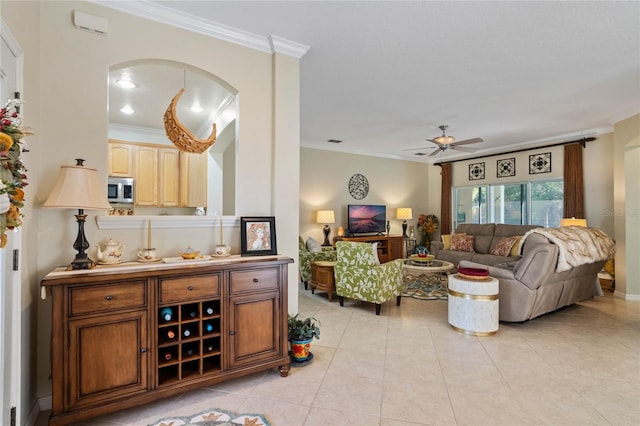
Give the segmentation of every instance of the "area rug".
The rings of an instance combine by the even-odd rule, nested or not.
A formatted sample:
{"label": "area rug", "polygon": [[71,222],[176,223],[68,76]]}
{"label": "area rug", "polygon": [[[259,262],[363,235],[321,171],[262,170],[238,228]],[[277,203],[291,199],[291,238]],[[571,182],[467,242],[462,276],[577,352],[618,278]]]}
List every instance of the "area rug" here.
{"label": "area rug", "polygon": [[403,297],[409,297],[424,300],[448,300],[447,278],[445,275],[437,274],[433,274],[427,275],[423,274],[417,275],[411,275],[405,274],[404,281],[405,288],[403,293]]}
{"label": "area rug", "polygon": [[265,416],[261,414],[245,413],[241,414],[225,410],[215,408],[195,415],[187,416],[177,416],[161,419],[148,426],[189,426],[193,425],[202,426],[271,426],[271,424]]}

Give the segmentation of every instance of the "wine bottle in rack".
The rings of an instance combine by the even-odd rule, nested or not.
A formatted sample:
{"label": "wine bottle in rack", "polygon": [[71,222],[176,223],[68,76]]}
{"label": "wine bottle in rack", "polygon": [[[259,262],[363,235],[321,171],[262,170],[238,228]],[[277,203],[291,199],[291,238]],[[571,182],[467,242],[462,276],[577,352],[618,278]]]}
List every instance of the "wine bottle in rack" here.
{"label": "wine bottle in rack", "polygon": [[212,352],[214,350],[214,346],[211,344],[209,344],[206,349],[208,353],[209,352]]}
{"label": "wine bottle in rack", "polygon": [[168,361],[172,359],[172,355],[171,352],[167,351],[164,355],[165,360]]}
{"label": "wine bottle in rack", "polygon": [[174,331],[172,330],[168,330],[167,333],[167,338],[170,339],[170,340],[175,338],[175,336],[176,336]]}
{"label": "wine bottle in rack", "polygon": [[187,328],[186,327],[183,331],[183,336],[185,337],[189,337],[191,335],[191,331]]}
{"label": "wine bottle in rack", "polygon": [[213,330],[213,325],[211,323],[207,323],[206,322],[205,327],[206,332],[212,332]]}
{"label": "wine bottle in rack", "polygon": [[192,356],[194,352],[195,351],[191,348],[188,348],[186,352],[187,356]]}
{"label": "wine bottle in rack", "polygon": [[169,322],[172,320],[173,316],[173,311],[171,308],[167,307],[161,310],[160,316],[165,322]]}
{"label": "wine bottle in rack", "polygon": [[206,313],[209,315],[213,315],[214,311],[212,307],[210,306],[209,305],[206,309]]}

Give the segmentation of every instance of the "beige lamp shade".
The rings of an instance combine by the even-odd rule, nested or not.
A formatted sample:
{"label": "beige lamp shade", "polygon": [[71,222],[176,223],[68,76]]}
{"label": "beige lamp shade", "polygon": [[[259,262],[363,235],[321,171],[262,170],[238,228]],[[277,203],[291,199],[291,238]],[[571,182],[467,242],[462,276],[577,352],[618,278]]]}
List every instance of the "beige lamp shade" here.
{"label": "beige lamp shade", "polygon": [[331,224],[335,223],[335,217],[334,210],[319,210],[317,213],[317,223],[324,224]]}
{"label": "beige lamp shade", "polygon": [[109,210],[112,208],[106,196],[104,187],[101,183],[96,169],[85,167],[79,162],[80,165],[70,166],[61,166],[57,180],[51,193],[42,207],[53,208],[77,209],[96,210]]}
{"label": "beige lamp shade", "polygon": [[410,208],[397,208],[397,210],[396,219],[401,220],[411,220],[412,218],[412,209]]}
{"label": "beige lamp shade", "polygon": [[561,227],[572,226],[587,227],[587,223],[586,219],[578,219],[574,217],[570,218],[565,218],[561,219],[560,225]]}

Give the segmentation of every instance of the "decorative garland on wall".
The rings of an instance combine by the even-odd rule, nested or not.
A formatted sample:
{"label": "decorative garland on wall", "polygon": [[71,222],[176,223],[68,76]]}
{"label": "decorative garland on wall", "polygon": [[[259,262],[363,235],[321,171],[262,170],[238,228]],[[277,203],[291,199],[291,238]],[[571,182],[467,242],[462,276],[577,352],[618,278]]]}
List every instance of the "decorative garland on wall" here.
{"label": "decorative garland on wall", "polygon": [[27,184],[27,171],[21,159],[21,153],[28,150],[21,148],[21,141],[23,137],[32,134],[22,128],[22,120],[19,113],[21,100],[15,99],[9,101],[6,106],[0,110],[0,248],[5,247],[7,242],[6,231],[16,229],[22,225],[22,214],[19,210],[24,207],[24,188]]}
{"label": "decorative garland on wall", "polygon": [[195,153],[202,153],[214,144],[216,139],[216,123],[212,124],[212,132],[208,138],[203,140],[197,138],[185,127],[179,122],[176,112],[176,106],[180,98],[185,91],[182,87],[172,100],[164,115],[164,124],[167,137],[169,138],[180,151]]}

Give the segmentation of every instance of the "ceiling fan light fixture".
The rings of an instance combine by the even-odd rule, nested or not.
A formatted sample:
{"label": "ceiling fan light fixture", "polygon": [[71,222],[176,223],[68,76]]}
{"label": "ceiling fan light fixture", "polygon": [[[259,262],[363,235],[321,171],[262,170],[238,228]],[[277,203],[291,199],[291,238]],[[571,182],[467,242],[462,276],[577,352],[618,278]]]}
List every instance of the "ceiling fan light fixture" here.
{"label": "ceiling fan light fixture", "polygon": [[440,144],[444,144],[446,145],[454,143],[455,139],[455,138],[451,136],[447,136],[443,135],[444,136],[439,136],[434,138],[433,140],[438,143]]}

